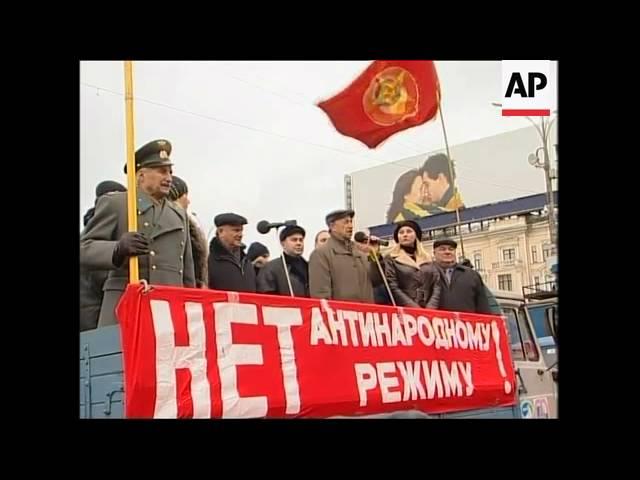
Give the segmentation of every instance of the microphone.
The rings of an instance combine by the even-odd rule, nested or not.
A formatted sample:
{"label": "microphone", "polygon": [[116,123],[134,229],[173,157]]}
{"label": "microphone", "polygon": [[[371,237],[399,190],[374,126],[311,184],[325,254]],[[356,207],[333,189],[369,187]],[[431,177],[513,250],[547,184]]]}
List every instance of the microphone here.
{"label": "microphone", "polygon": [[273,228],[278,228],[284,226],[293,226],[297,225],[297,220],[287,220],[283,222],[277,222],[271,223],[265,220],[258,222],[257,227],[257,231],[262,234],[266,234]]}
{"label": "microphone", "polygon": [[371,239],[363,232],[359,231],[360,232],[356,232],[354,236],[354,240],[359,243],[366,243],[369,241],[373,244],[378,244],[382,246],[388,246],[389,242],[385,240],[379,239],[375,237]]}

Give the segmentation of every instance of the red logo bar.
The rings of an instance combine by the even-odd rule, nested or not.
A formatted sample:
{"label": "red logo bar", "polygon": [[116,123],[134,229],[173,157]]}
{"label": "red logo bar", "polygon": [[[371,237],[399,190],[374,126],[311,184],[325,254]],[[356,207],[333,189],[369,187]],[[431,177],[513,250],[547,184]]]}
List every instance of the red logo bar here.
{"label": "red logo bar", "polygon": [[502,109],[502,116],[550,116],[550,109]]}

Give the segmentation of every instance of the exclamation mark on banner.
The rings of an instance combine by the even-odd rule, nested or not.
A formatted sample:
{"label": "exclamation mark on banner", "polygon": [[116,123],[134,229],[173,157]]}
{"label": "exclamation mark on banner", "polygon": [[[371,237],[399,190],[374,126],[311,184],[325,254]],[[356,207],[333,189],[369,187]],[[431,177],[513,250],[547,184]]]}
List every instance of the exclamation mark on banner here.
{"label": "exclamation mark on banner", "polygon": [[500,332],[498,327],[495,321],[491,322],[492,334],[493,339],[496,346],[496,356],[501,376],[505,378],[504,385],[504,390],[506,394],[511,393],[512,387],[511,383],[506,379],[507,375],[504,367],[501,349],[500,346]]}

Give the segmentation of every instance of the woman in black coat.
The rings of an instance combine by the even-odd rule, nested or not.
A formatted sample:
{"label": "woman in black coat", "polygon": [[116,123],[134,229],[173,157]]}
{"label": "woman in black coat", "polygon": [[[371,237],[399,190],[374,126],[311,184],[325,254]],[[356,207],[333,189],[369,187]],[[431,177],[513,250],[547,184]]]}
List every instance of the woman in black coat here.
{"label": "woman in black coat", "polygon": [[436,266],[432,263],[432,259],[421,244],[421,229],[416,222],[409,220],[399,222],[394,232],[394,237],[396,245],[384,260],[385,272],[391,292],[398,306],[438,309],[441,287],[440,277],[441,273]]}

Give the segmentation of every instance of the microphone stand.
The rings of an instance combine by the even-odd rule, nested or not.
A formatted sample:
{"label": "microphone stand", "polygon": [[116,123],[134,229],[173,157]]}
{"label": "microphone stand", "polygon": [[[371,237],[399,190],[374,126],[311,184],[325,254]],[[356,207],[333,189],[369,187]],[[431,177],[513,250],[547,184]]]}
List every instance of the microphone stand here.
{"label": "microphone stand", "polygon": [[[288,271],[288,269],[286,261],[284,247],[282,250],[282,254],[281,259],[282,257],[283,266],[287,282],[291,297],[295,297],[292,287]],[[277,239],[279,243],[279,237],[278,228],[275,229]]]}
{"label": "microphone stand", "polygon": [[377,253],[375,253],[374,256],[375,262],[378,267],[378,269],[384,282],[386,289],[392,302],[393,306],[397,306],[396,303],[395,299],[392,293],[386,278],[386,276],[379,262]]}

